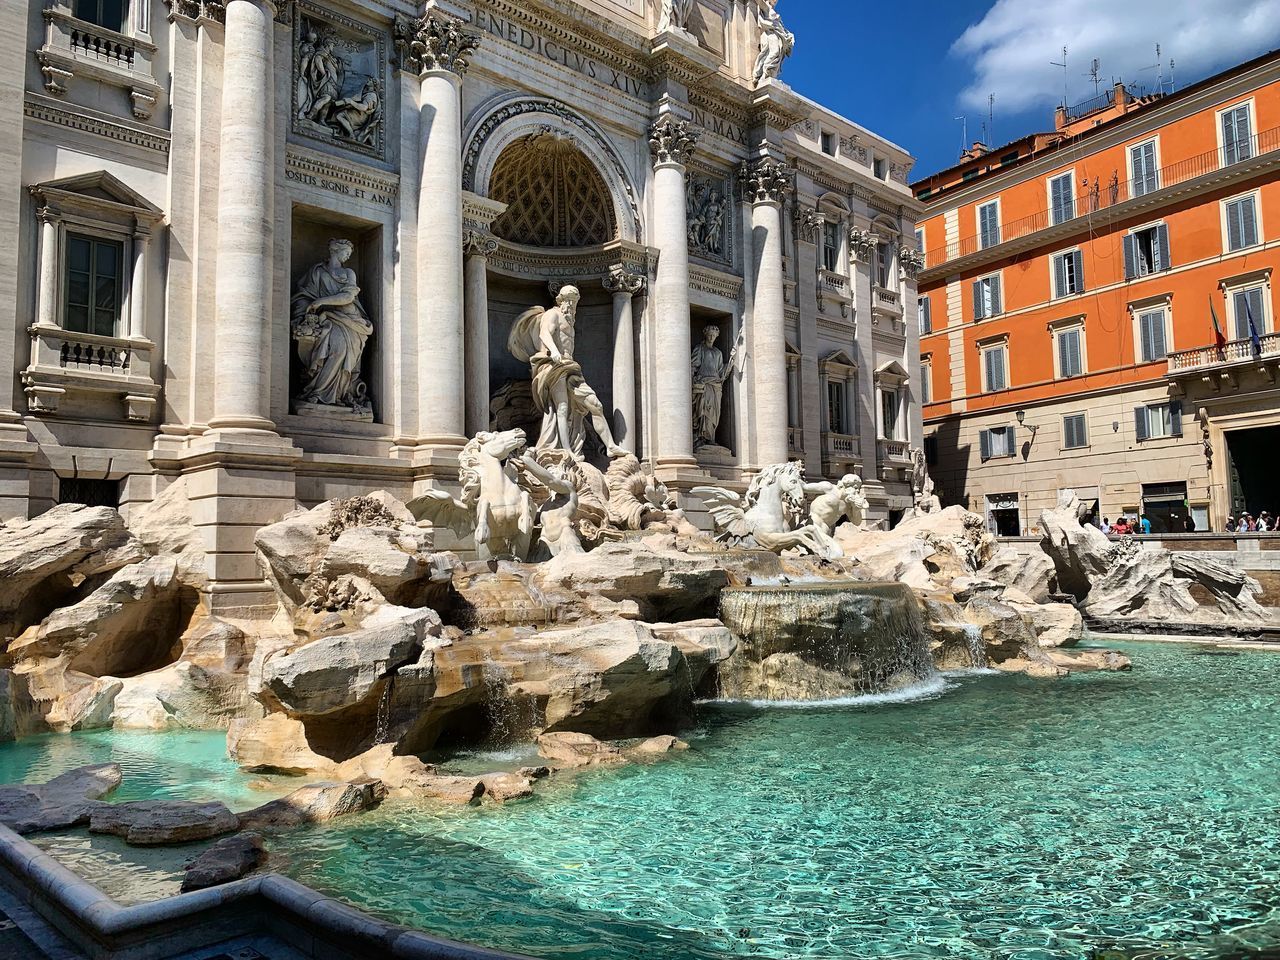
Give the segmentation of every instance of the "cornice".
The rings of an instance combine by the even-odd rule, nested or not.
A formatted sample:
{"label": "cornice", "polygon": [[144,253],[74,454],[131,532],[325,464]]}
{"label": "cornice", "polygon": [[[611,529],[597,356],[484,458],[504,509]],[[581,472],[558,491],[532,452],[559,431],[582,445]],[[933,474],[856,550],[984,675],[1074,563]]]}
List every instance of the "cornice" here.
{"label": "cornice", "polygon": [[341,162],[326,155],[290,144],[286,150],[285,162],[287,166],[321,177],[327,177],[394,196],[398,192],[400,180],[399,175],[376,172],[366,167]]}
{"label": "cornice", "polygon": [[[475,0],[475,10],[485,10],[526,27],[545,33],[558,41],[567,41],[604,63],[644,80],[652,79],[647,56],[647,42],[638,34],[593,12],[576,6],[571,14],[566,4],[541,0]],[[482,38],[497,41],[491,32],[480,30]]]}
{"label": "cornice", "polygon": [[161,153],[167,154],[170,150],[171,138],[168,133],[159,129],[130,123],[82,106],[71,108],[37,94],[27,93],[24,102],[24,114],[33,119],[63,126]]}

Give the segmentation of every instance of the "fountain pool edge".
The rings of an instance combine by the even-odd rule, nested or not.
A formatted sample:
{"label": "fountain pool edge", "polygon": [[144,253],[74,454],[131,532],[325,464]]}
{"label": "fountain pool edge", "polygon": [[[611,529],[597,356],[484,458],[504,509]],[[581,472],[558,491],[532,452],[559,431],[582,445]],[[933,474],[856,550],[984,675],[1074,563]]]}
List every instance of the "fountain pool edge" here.
{"label": "fountain pool edge", "polygon": [[157,960],[219,945],[254,933],[275,937],[306,957],[359,959],[374,956],[415,960],[531,960],[525,956],[446,940],[409,927],[379,920],[348,904],[281,875],[269,872],[219,886],[126,907],[13,831],[0,824],[0,883],[80,950],[97,960]]}

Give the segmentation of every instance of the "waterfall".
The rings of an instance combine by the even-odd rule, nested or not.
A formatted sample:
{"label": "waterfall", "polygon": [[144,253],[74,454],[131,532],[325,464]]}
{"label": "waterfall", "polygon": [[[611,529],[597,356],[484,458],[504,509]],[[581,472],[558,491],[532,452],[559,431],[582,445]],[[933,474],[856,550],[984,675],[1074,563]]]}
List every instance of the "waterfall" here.
{"label": "waterfall", "polygon": [[378,745],[387,742],[390,725],[391,709],[395,679],[395,673],[391,673],[386,676],[386,681],[379,701],[376,718],[374,745]]}
{"label": "waterfall", "polygon": [[900,690],[937,676],[914,591],[904,584],[847,582],[729,589],[721,594],[720,617],[739,639],[738,651],[721,669],[719,681],[726,697],[770,700],[816,700]]}
{"label": "waterfall", "polygon": [[980,627],[974,624],[967,623],[962,625],[964,631],[969,652],[973,667],[977,669],[986,669],[989,665],[986,647]]}

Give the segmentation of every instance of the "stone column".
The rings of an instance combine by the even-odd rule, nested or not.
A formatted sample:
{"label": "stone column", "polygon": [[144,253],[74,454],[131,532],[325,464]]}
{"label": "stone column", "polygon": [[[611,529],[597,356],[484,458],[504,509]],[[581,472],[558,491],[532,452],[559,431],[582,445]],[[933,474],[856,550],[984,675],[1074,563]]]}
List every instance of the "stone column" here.
{"label": "stone column", "polygon": [[497,250],[497,241],[492,235],[481,231],[468,231],[465,238],[465,314],[466,408],[466,436],[471,437],[489,428],[490,412],[489,366],[490,360],[488,294],[487,279],[488,257]]}
{"label": "stone column", "polygon": [[613,361],[612,390],[614,410],[613,429],[615,441],[632,453],[637,453],[636,406],[636,367],[633,299],[645,286],[645,276],[629,273],[623,265],[614,265],[603,282],[605,289],[613,295]]}
{"label": "stone column", "polygon": [[469,57],[480,42],[477,36],[462,31],[456,21],[431,12],[421,18],[398,26],[403,66],[417,71],[421,79],[420,107],[421,173],[419,184],[417,273],[419,353],[418,364],[419,444],[429,447],[461,447],[467,426],[466,391],[466,343],[463,323],[464,301],[461,111],[460,92]]}
{"label": "stone column", "polygon": [[58,261],[57,246],[58,227],[50,210],[42,208],[39,212],[40,227],[39,248],[39,279],[37,292],[37,323],[42,326],[58,326],[56,314]]}
{"label": "stone column", "polygon": [[146,339],[145,323],[146,315],[146,276],[147,250],[149,243],[149,234],[138,229],[134,235],[133,259],[130,286],[130,309],[128,329],[128,336],[133,339]]}
{"label": "stone column", "polygon": [[687,122],[667,116],[657,121],[651,129],[650,145],[655,165],[654,238],[660,255],[654,287],[655,317],[655,350],[658,368],[655,394],[657,409],[655,439],[657,464],[666,466],[697,465],[693,455],[692,414],[692,374],[689,359],[693,349],[690,326],[686,165],[697,142],[697,133]]}
{"label": "stone column", "polygon": [[222,89],[216,278],[214,415],[208,425],[217,431],[241,433],[276,432],[270,414],[269,384],[274,250],[273,244],[275,175],[273,159],[275,90],[272,58],[275,8],[272,0],[229,0],[225,5],[224,82]]}
{"label": "stone column", "polygon": [[792,182],[792,172],[783,164],[768,157],[742,167],[740,176],[745,194],[752,205],[752,246],[755,286],[752,330],[755,365],[755,429],[758,460],[761,467],[788,461],[784,275],[783,277],[781,208],[783,199]]}

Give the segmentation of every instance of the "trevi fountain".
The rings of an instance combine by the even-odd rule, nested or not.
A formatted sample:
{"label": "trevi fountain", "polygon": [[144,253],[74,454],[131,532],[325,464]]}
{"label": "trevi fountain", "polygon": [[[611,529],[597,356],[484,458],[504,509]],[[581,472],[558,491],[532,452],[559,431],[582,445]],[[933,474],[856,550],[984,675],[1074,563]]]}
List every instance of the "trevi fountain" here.
{"label": "trevi fountain", "polygon": [[[508,347],[530,370],[540,429],[480,432],[461,451],[457,496],[437,489],[408,504],[382,492],[303,508],[256,533],[256,558],[278,601],[271,619],[224,619],[202,606],[202,555],[181,481],[125,522],[115,509],[67,504],[4,527],[0,563],[5,660],[0,676],[0,808],[10,872],[21,867],[115,931],[111,956],[165,956],[242,931],[199,898],[223,890],[294,904],[336,956],[497,956],[447,940],[533,957],[1213,957],[1280,940],[1273,893],[1280,862],[1272,763],[1280,678],[1261,652],[1126,642],[1111,650],[1090,639],[1086,620],[1144,630],[1166,622],[1210,636],[1247,635],[1267,625],[1255,583],[1223,566],[1111,541],[1087,525],[1072,493],[1042,517],[1039,549],[999,548],[979,517],[939,503],[921,459],[914,478],[915,508],[892,531],[867,521],[860,477],[810,483],[799,462],[766,466],[744,490],[698,487],[716,529],[699,531],[641,461],[614,442],[599,400],[574,357],[575,288],[563,287],[552,309],[532,308],[514,323]],[[358,358],[368,325],[342,241],[299,285],[292,312],[309,402],[365,408]],[[727,357],[710,333],[694,351],[696,423],[713,421]],[[441,529],[474,546],[471,560],[432,547]],[[254,942],[288,950],[279,918]]]}

